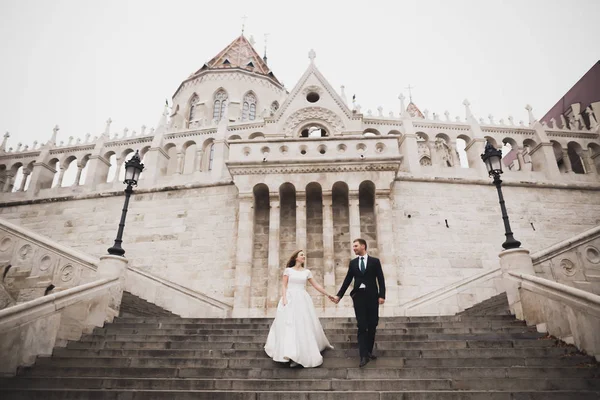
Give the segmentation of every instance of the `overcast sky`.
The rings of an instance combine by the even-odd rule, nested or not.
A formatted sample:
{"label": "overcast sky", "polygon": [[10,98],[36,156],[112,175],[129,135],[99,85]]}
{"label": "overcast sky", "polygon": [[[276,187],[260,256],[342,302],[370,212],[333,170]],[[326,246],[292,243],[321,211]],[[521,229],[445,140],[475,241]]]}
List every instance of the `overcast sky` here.
{"label": "overcast sky", "polygon": [[268,61],[276,76],[291,90],[309,64],[308,51],[315,48],[317,66],[335,88],[345,84],[348,98],[355,94],[364,111],[383,106],[385,114],[399,111],[398,95],[409,84],[413,86],[413,100],[420,108],[441,114],[446,110],[464,119],[463,99],[468,98],[477,117],[494,114],[496,121],[513,114],[515,121],[527,120],[526,104],[530,102],[538,119],[600,58],[600,0],[444,1],[414,0],[320,1],[174,1],[0,0],[0,130],[12,133],[9,146],[49,140],[54,124],[60,124],[59,140],[100,134],[108,117],[113,119],[112,131],[139,130],[141,125],[156,126],[166,97],[170,100],[179,83],[241,34],[242,16],[247,15],[246,36],[254,35],[257,50],[262,55],[264,34],[268,32]]}

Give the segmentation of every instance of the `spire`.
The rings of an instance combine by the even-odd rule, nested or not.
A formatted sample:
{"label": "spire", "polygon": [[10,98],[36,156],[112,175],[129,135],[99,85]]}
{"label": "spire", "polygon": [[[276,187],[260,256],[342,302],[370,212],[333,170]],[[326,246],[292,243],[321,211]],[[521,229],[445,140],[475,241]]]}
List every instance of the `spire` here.
{"label": "spire", "polygon": [[269,33],[265,33],[264,36],[264,53],[263,60],[267,65],[267,44]]}
{"label": "spire", "polygon": [[476,121],[471,111],[470,107],[470,103],[466,98],[463,102],[463,104],[465,107],[466,121]]}
{"label": "spire", "polygon": [[314,64],[314,61],[316,57],[316,51],[315,53],[314,49],[311,49],[308,54],[308,56],[310,60],[311,64]]}
{"label": "spire", "polygon": [[405,105],[404,100],[405,102],[405,96],[401,93],[398,98],[400,101],[400,114],[401,116],[405,114]]}
{"label": "spire", "polygon": [[8,138],[10,137],[10,133],[7,131],[4,136],[2,143],[0,146],[0,151],[5,152],[6,152],[6,147]]}
{"label": "spire", "polygon": [[156,128],[155,134],[159,133],[162,134],[166,131],[167,126],[167,122],[168,110],[169,107],[167,102],[164,107],[163,112],[159,121],[157,125],[157,130]]}
{"label": "spire", "polygon": [[49,142],[48,141],[48,145],[56,145],[57,134],[60,129],[58,125],[54,125],[56,126],[53,129],[53,133],[51,138]]}
{"label": "spire", "polygon": [[529,125],[532,126],[533,126],[536,121],[536,120],[532,112],[532,106],[528,104],[527,104],[525,108],[528,112],[529,120]]}
{"label": "spire", "polygon": [[340,96],[343,102],[347,105],[347,100],[345,92],[345,87],[343,84],[340,88]]}

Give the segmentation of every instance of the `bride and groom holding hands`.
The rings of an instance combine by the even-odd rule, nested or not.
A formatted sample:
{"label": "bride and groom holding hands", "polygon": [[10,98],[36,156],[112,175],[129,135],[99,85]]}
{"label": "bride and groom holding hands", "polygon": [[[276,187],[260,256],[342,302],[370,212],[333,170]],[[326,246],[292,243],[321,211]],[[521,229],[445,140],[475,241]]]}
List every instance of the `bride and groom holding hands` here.
{"label": "bride and groom holding hands", "polygon": [[348,271],[340,289],[336,295],[329,294],[313,277],[311,272],[304,267],[306,257],[303,250],[294,251],[287,264],[282,279],[282,296],[278,305],[275,318],[271,326],[265,346],[266,353],[276,362],[289,362],[290,366],[317,367],[323,363],[322,350],[333,349],[326,336],[317,315],[311,298],[306,289],[307,281],[318,291],[326,296],[337,305],[354,279],[354,287],[350,294],[354,307],[358,330],[357,334],[360,358],[359,367],[364,367],[369,361],[377,359],[373,353],[379,306],[385,302],[385,282],[380,260],[367,254],[367,242],[363,239],[354,239],[353,250],[357,257],[350,261]]}

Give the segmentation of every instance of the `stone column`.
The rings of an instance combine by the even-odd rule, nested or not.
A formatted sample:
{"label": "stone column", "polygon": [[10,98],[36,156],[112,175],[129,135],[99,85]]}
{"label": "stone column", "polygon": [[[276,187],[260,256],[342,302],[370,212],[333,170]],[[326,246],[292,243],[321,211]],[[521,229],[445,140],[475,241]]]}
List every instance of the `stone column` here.
{"label": "stone column", "polygon": [[[331,193],[325,194],[324,192],[323,197],[323,234],[324,280],[324,287],[327,292],[332,294],[335,293],[336,289],[334,253],[334,235],[332,201],[332,197]],[[327,300],[326,304],[333,306],[335,305]]]}
{"label": "stone column", "polygon": [[568,153],[568,149],[562,149],[563,155],[563,163],[565,167],[567,173],[573,172],[572,171],[572,167],[570,159]]}
{"label": "stone column", "polygon": [[77,171],[75,180],[73,186],[79,186],[80,184],[80,182],[82,171],[84,167],[83,165],[77,165]]}
{"label": "stone column", "polygon": [[378,193],[375,201],[376,213],[377,239],[380,259],[386,284],[386,302],[380,312],[383,315],[392,315],[394,309],[398,304],[398,296],[399,292],[398,283],[398,266],[394,246],[393,217],[392,202],[390,198],[390,193]]}
{"label": "stone column", "polygon": [[521,171],[525,169],[525,161],[522,148],[518,148],[520,149],[517,149],[517,158],[519,165],[519,170]]}
{"label": "stone column", "polygon": [[13,183],[14,176],[9,174],[6,174],[5,177],[5,181],[4,186],[2,191],[5,192],[11,192]]}
{"label": "stone column", "polygon": [[449,151],[451,155],[453,167],[457,168],[461,168],[461,164],[457,151],[456,141],[450,141],[452,142],[448,143]]}
{"label": "stone column", "polygon": [[596,172],[600,177],[600,152],[596,154],[591,156],[590,157],[590,161],[593,168],[592,171],[596,171]]}
{"label": "stone column", "polygon": [[238,230],[237,236],[235,275],[235,285],[233,317],[243,317],[247,316],[250,308],[251,280],[254,239],[254,199],[252,193],[239,194]]}
{"label": "stone column", "polygon": [[352,249],[352,241],[356,239],[361,237],[360,219],[359,200],[357,191],[353,191],[349,193],[349,219],[350,247],[351,259],[355,257],[354,251]]}
{"label": "stone column", "polygon": [[510,309],[517,319],[523,319],[524,315],[519,292],[519,283],[507,273],[509,272],[520,273],[535,276],[535,272],[531,258],[527,249],[519,248],[515,249],[505,250],[499,254],[501,270],[502,270],[503,284],[507,294]]}
{"label": "stone column", "polygon": [[66,170],[65,168],[61,168],[59,172],[57,183],[56,187],[61,187],[64,176],[64,174]]}
{"label": "stone column", "polygon": [[560,171],[558,167],[556,158],[552,144],[548,142],[542,143],[530,150],[529,154],[531,158],[533,171],[544,171],[547,178],[559,180],[561,175]]}
{"label": "stone column", "polygon": [[590,150],[582,150],[580,155],[585,171],[586,174],[590,174],[596,172],[596,169],[593,161],[591,157],[590,156]]}
{"label": "stone column", "polygon": [[196,154],[195,165],[194,169],[196,172],[200,172],[202,168],[202,164],[203,150],[201,149],[199,150],[197,150]]}
{"label": "stone column", "polygon": [[30,172],[32,171],[24,170],[22,180],[19,189],[17,190],[21,192],[25,191],[25,188],[28,176],[32,173]]}
{"label": "stone column", "polygon": [[307,237],[307,233],[306,204],[306,192],[297,192],[296,195],[296,245],[297,249],[303,249],[306,253]]}
{"label": "stone column", "polygon": [[182,174],[183,166],[183,153],[179,152],[177,154],[176,166],[176,170],[174,174],[175,175],[180,175]]}
{"label": "stone column", "polygon": [[276,307],[279,299],[279,290],[281,282],[281,278],[279,274],[280,267],[279,263],[280,233],[280,203],[278,193],[270,193],[269,235],[268,260],[268,275],[267,298],[267,309]]}
{"label": "stone column", "polygon": [[115,175],[113,179],[113,183],[115,183],[119,181],[119,178],[120,172],[124,163],[124,158],[117,158],[117,165]]}

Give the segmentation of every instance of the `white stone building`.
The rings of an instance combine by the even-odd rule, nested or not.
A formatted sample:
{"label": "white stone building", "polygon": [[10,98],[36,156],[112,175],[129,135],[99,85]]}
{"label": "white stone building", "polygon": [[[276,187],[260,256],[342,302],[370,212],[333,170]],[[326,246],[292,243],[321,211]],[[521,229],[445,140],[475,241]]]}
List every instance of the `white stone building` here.
{"label": "white stone building", "polygon": [[[503,176],[504,192],[515,235],[528,250],[539,250],[600,224],[600,125],[577,131],[539,123],[528,106],[528,124],[478,119],[471,112],[466,100],[464,117],[430,114],[401,98],[400,113],[363,113],[358,105],[349,103],[343,90],[337,92],[317,69],[314,52],[310,51],[308,67],[291,91],[287,91],[245,37],[241,36],[178,86],[156,129],[115,135],[109,122],[99,137],[56,144],[56,127],[51,139],[41,146],[7,148],[7,135],[0,148],[0,217],[94,256],[101,256],[113,242],[123,202],[121,177],[124,161],[139,149],[146,168],[130,205],[123,246],[130,261],[126,290],[184,316],[220,315],[251,316],[272,315],[280,294],[280,277],[287,257],[297,248],[307,249],[309,268],[330,293],[335,292],[343,280],[351,254],[351,240],[359,236],[368,240],[370,253],[381,258],[389,291],[383,315],[452,314],[501,292],[498,256],[504,233],[496,191],[479,156],[487,140],[497,147],[510,146],[516,157]],[[80,284],[87,275],[80,269],[63,274],[70,260],[48,257],[42,247],[26,251],[14,240],[0,238],[0,260],[13,265],[3,278],[4,289],[17,303],[43,295],[50,283],[58,290]],[[575,279],[550,262],[536,272],[587,290],[597,276],[595,264],[584,268]],[[351,315],[350,301],[336,306],[313,293],[320,315]],[[572,157],[581,161],[582,171],[571,170]],[[73,183],[64,181],[67,169],[73,168]]]}

